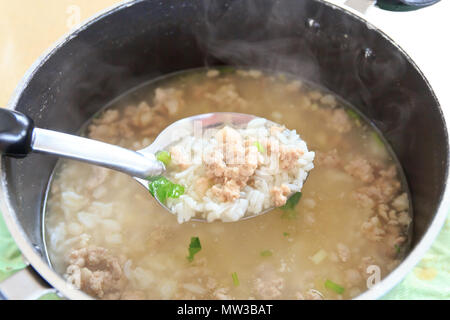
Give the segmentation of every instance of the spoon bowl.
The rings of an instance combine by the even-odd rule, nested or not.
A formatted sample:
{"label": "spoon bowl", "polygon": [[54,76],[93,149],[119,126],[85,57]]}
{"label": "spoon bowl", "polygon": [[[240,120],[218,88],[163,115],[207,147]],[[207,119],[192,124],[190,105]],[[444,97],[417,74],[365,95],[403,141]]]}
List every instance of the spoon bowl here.
{"label": "spoon bowl", "polygon": [[[224,112],[215,112],[217,113],[212,113],[196,115],[176,121],[163,130],[157,137],[152,144],[145,148],[137,151],[147,157],[151,157],[159,151],[166,150],[172,145],[187,135],[200,134],[209,129],[219,129],[225,126],[229,126],[233,128],[245,128],[249,122],[257,118],[256,116],[242,113]],[[246,220],[266,213],[272,210],[274,208],[268,208],[257,214],[247,215],[238,220]],[[148,180],[137,177],[133,178],[147,189],[148,189]],[[156,197],[155,198],[157,202],[163,207],[169,211],[172,211]],[[202,222],[206,222],[205,218],[191,218],[191,221]],[[269,124],[276,125],[273,121],[266,120]]]}

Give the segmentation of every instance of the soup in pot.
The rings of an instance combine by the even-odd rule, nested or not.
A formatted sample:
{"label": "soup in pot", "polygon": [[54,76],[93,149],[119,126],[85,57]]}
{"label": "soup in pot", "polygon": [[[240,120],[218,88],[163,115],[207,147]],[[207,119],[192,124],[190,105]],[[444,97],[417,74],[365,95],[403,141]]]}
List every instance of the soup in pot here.
{"label": "soup in pot", "polygon": [[157,135],[172,122],[193,115],[220,111],[247,113],[268,119],[295,130],[315,153],[314,165],[300,193],[290,199],[286,205],[254,218],[236,222],[178,222],[176,216],[163,209],[148,191],[127,175],[115,171],[67,160],[59,162],[51,183],[45,211],[45,237],[48,254],[53,267],[71,283],[95,298],[106,299],[349,299],[357,296],[384,277],[399,264],[408,250],[411,226],[411,209],[408,191],[402,170],[390,148],[377,130],[356,111],[334,95],[318,87],[287,75],[251,70],[222,67],[213,69],[186,71],[155,80],[115,100],[86,124],[83,134],[90,138],[137,150],[148,146]]}

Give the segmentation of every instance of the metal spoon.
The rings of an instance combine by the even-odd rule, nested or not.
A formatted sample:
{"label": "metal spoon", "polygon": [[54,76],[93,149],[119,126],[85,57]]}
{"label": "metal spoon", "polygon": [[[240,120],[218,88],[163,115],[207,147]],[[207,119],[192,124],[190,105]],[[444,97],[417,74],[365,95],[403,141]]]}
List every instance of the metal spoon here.
{"label": "metal spoon", "polygon": [[[80,161],[119,171],[131,176],[148,190],[148,182],[147,178],[163,174],[165,170],[164,164],[156,159],[156,152],[164,150],[187,133],[194,133],[196,126],[203,130],[221,127],[227,125],[234,127],[245,127],[249,121],[254,120],[256,116],[238,113],[214,113],[197,115],[174,122],[160,133],[151,145],[141,150],[133,151],[121,147],[82,137],[45,129],[36,128],[32,119],[19,112],[0,108],[0,153],[4,156],[19,158],[24,158],[31,152],[47,154]],[[156,198],[163,207],[170,211],[167,207]],[[270,208],[257,215],[270,211]],[[246,216],[242,219],[247,219],[253,216]],[[198,221],[205,221],[197,218]]]}

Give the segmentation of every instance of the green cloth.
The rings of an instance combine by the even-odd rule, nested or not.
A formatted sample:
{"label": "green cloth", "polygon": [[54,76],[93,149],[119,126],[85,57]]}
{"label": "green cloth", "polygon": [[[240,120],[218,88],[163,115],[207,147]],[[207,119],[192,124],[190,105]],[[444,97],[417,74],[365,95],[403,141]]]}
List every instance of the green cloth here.
{"label": "green cloth", "polygon": [[450,300],[450,215],[447,215],[446,221],[440,233],[430,249],[427,252],[420,262],[415,267],[411,273],[399,284],[392,290],[383,297],[383,299],[439,299]]}
{"label": "green cloth", "polygon": [[[431,248],[424,257],[406,278],[392,290],[382,298],[387,300],[398,299],[441,299],[450,300],[450,215],[448,215],[444,226],[436,240]],[[11,237],[7,229],[1,216],[0,217],[0,281],[1,281],[16,271],[26,267],[19,251]],[[42,300],[60,300],[55,294],[49,294],[39,298]]]}
{"label": "green cloth", "polygon": [[26,265],[23,260],[21,254],[10,235],[1,215],[0,216],[0,281],[4,280],[4,279],[12,274],[16,271],[21,269],[25,267]]}

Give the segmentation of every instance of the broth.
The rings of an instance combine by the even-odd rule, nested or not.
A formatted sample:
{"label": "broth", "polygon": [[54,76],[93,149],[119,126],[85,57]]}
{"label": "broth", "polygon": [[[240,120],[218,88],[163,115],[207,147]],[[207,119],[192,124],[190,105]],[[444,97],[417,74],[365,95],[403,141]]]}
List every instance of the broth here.
{"label": "broth", "polygon": [[[259,217],[234,223],[215,222],[211,223],[190,222],[178,224],[175,216],[162,209],[147,191],[130,177],[121,173],[72,161],[62,161],[57,167],[50,189],[45,216],[45,236],[50,261],[56,270],[67,277],[69,281],[95,297],[109,299],[350,299],[365,291],[378,275],[383,278],[400,263],[408,249],[410,237],[411,207],[403,174],[393,154],[375,129],[359,114],[336,97],[315,86],[287,76],[251,70],[236,70],[226,67],[207,71],[199,70],[182,72],[153,81],[116,100],[87,124],[84,133],[91,138],[137,150],[149,145],[159,132],[173,121],[193,115],[218,111],[241,112],[263,117],[296,130],[311,150],[316,152],[315,166],[304,185],[301,198],[294,210],[276,209]],[[199,237],[201,249],[190,263],[187,258],[191,237]]]}

